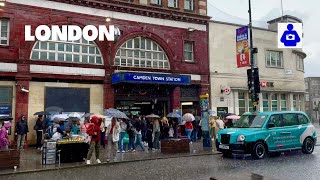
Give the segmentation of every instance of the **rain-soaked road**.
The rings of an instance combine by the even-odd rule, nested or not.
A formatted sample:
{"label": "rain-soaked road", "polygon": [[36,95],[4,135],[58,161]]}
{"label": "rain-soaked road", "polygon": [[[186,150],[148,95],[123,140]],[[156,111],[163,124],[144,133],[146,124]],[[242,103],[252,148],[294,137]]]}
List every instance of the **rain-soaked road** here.
{"label": "rain-soaked road", "polygon": [[[39,179],[43,180],[50,179],[77,179],[81,180],[96,179],[109,179],[111,180],[124,179],[136,180],[134,179],[151,180],[165,179],[172,180],[178,179],[185,180],[196,180],[209,179],[213,177],[226,180],[241,179],[247,180],[252,179],[263,179],[257,175],[261,175],[272,179],[305,180],[316,180],[320,179],[320,146],[317,146],[313,155],[305,155],[300,152],[293,152],[274,158],[268,158],[261,160],[253,160],[249,157],[241,157],[230,159],[223,158],[221,155],[212,155],[188,157],[167,159],[120,163],[95,166],[88,166],[79,168],[67,169],[62,169],[59,171],[47,171],[34,173],[18,174],[11,176],[0,177],[2,179],[32,179],[34,180]],[[254,176],[251,174],[259,174]]]}

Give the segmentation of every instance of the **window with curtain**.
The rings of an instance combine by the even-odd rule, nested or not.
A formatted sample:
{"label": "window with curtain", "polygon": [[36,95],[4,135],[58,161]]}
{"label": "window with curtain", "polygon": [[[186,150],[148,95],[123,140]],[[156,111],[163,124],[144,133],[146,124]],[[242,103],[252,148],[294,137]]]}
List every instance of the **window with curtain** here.
{"label": "window with curtain", "polygon": [[239,108],[239,114],[241,115],[246,112],[246,105],[245,92],[239,92],[238,94]]}
{"label": "window with curtain", "polygon": [[50,40],[48,41],[37,41],[34,46],[32,50],[31,57],[32,60],[41,60],[56,61],[67,62],[80,63],[99,64],[103,65],[103,59],[100,51],[97,45],[92,41],[88,41],[81,39],[77,41],[61,41],[63,40],[55,41]]}
{"label": "window with curtain", "polygon": [[9,45],[9,19],[4,18],[0,18],[0,45]]}
{"label": "window with curtain", "polygon": [[271,99],[271,103],[272,107],[271,106],[272,111],[278,111],[278,98],[277,94],[273,94]]}
{"label": "window with curtain", "polygon": [[278,51],[272,51],[268,50],[267,52],[266,50],[266,66],[269,67],[277,67],[282,68],[283,66],[283,56],[282,52]]}
{"label": "window with curtain", "polygon": [[281,111],[286,111],[287,109],[287,105],[286,94],[282,94],[280,95],[281,97],[281,104],[280,102],[281,107]]}
{"label": "window with curtain", "polygon": [[262,93],[263,101],[263,111],[266,112],[264,111],[269,111],[269,102],[268,98],[269,100],[269,95],[266,93]]}
{"label": "window with curtain", "polygon": [[168,69],[169,69],[169,62],[166,54],[162,48],[156,43],[149,39],[142,37],[136,37],[132,39],[130,39],[123,44],[118,50],[116,54],[115,61],[115,65],[118,66],[134,67],[141,68]]}
{"label": "window with curtain", "polygon": [[296,55],[296,62],[297,70],[304,71],[304,64],[303,57],[301,55],[297,54]]}

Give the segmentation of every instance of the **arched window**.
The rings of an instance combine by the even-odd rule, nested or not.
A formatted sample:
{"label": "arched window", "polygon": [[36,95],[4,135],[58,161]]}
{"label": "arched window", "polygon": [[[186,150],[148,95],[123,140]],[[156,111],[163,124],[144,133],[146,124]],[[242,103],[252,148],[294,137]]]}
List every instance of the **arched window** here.
{"label": "arched window", "polygon": [[92,41],[88,41],[81,39],[77,41],[51,41],[53,40],[45,41],[37,41],[34,46],[32,50],[31,57],[32,60],[44,60],[64,62],[84,63],[95,64],[103,64],[103,59],[100,51],[97,45]]}
{"label": "arched window", "polygon": [[118,50],[115,59],[115,65],[118,66],[134,67],[143,68],[167,69],[169,69],[169,62],[166,54],[160,46],[156,43],[149,39],[142,37],[136,37],[125,42]]}

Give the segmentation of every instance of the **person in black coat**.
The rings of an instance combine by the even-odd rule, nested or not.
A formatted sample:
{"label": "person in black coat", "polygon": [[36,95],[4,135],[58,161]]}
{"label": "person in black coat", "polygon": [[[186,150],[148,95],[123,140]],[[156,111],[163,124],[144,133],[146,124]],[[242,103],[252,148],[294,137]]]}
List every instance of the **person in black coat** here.
{"label": "person in black coat", "polygon": [[44,126],[44,120],[43,115],[39,115],[35,125],[34,128],[34,129],[36,132],[37,137],[37,141],[36,148],[40,149],[42,146],[42,138]]}
{"label": "person in black coat", "polygon": [[18,149],[22,149],[24,148],[24,144],[26,135],[29,131],[28,125],[26,119],[25,115],[21,115],[21,116],[20,120],[16,123],[15,135],[17,135],[18,136],[17,141],[17,149],[20,150]]}
{"label": "person in black coat", "polygon": [[153,124],[152,120],[148,119],[147,120],[147,130],[146,137],[148,144],[148,149],[151,150],[153,149],[153,136],[152,138],[153,130]]}

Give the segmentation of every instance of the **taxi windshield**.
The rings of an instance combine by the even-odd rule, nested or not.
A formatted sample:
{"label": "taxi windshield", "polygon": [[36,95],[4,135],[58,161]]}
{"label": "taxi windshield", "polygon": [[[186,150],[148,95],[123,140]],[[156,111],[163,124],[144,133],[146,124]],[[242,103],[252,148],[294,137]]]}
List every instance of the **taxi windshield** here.
{"label": "taxi windshield", "polygon": [[234,127],[237,128],[262,128],[268,116],[269,115],[242,115],[240,119],[235,123]]}

